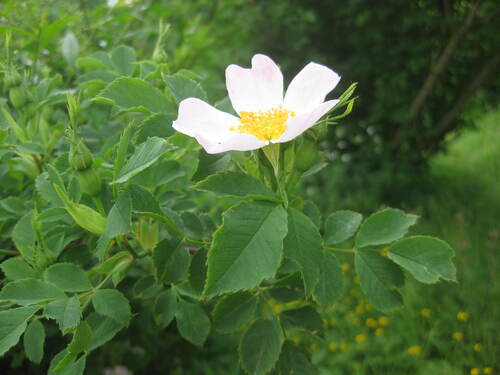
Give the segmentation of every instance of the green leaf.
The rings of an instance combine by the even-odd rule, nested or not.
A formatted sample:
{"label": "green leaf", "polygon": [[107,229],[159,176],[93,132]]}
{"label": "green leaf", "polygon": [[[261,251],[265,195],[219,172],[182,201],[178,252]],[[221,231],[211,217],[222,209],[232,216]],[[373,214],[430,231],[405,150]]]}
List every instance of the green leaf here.
{"label": "green leaf", "polygon": [[281,327],[277,320],[256,320],[249,328],[242,337],[239,347],[239,355],[242,366],[249,374],[256,375],[264,375],[268,373],[272,370],[279,358],[283,340],[283,335]]}
{"label": "green leaf", "polygon": [[180,246],[179,240],[175,239],[165,239],[158,243],[153,253],[153,263],[155,268],[155,272],[157,280],[162,283],[176,283],[185,279],[187,276],[189,266],[190,256],[184,247]]}
{"label": "green leaf", "polygon": [[246,197],[279,201],[274,192],[258,180],[256,180],[248,175],[237,172],[223,172],[212,175],[195,185],[195,188],[202,190],[210,191],[223,196]]}
{"label": "green leaf", "polygon": [[216,330],[227,333],[239,330],[243,326],[251,321],[256,317],[257,307],[257,300],[252,293],[245,291],[226,296],[219,300],[212,313],[213,319],[213,325]]}
{"label": "green leaf", "polygon": [[360,248],[368,246],[381,245],[389,243],[399,239],[405,235],[410,227],[416,223],[418,217],[410,214],[406,214],[402,211],[396,209],[388,208],[371,215],[363,222],[356,236],[356,247]]}
{"label": "green leaf", "polygon": [[314,300],[323,307],[328,307],[332,305],[342,296],[344,289],[344,282],[342,270],[335,256],[328,252],[323,252],[323,258],[320,265],[320,271],[319,280],[314,290],[313,295]]}
{"label": "green leaf", "polygon": [[113,338],[118,332],[124,328],[124,326],[115,320],[99,314],[95,313],[91,313],[87,319],[86,319],[90,326],[92,331],[92,343],[89,350],[93,350],[101,346]]}
{"label": "green leaf", "polygon": [[175,108],[168,102],[166,97],[156,88],[149,83],[138,78],[126,77],[120,77],[104,88],[94,100],[107,103],[111,103],[124,110],[155,113],[168,112],[175,112]]}
{"label": "green leaf", "polygon": [[5,275],[6,278],[10,280],[17,280],[27,278],[35,278],[36,274],[35,270],[27,263],[23,259],[16,257],[7,259],[0,264],[0,268]]}
{"label": "green leaf", "polygon": [[388,254],[389,258],[412,274],[417,280],[423,283],[435,283],[441,278],[447,280],[456,281],[456,270],[451,259],[454,255],[453,249],[445,242],[436,238],[425,236],[415,236],[400,240],[390,246]]}
{"label": "green leaf", "polygon": [[22,217],[17,223],[14,227],[12,234],[12,239],[17,248],[25,260],[29,263],[33,262],[33,257],[35,253],[36,239],[37,241],[36,233],[32,223],[33,218],[33,214],[30,213]]}
{"label": "green leaf", "polygon": [[282,351],[280,355],[278,366],[280,371],[279,374],[282,375],[317,375],[317,370],[310,362],[305,353],[304,353],[290,343],[286,342],[283,347]]}
{"label": "green leaf", "polygon": [[295,262],[300,266],[302,277],[304,281],[305,292],[306,296],[310,296],[319,278],[322,255],[322,240],[318,229],[308,216],[295,209],[290,209],[288,216],[288,233],[284,240],[284,255]]}
{"label": "green leaf", "polygon": [[198,98],[205,101],[207,100],[207,96],[206,92],[202,89],[201,85],[195,81],[180,74],[173,75],[164,76],[165,81],[171,90],[177,103],[179,103],[183,100],[191,97]]}
{"label": "green leaf", "polygon": [[121,45],[114,48],[111,52],[111,59],[118,72],[124,75],[132,75],[134,71],[135,66],[134,65],[136,58],[135,50],[127,46]]}
{"label": "green leaf", "polygon": [[25,352],[27,357],[33,362],[39,364],[43,358],[44,350],[45,334],[45,330],[43,324],[37,319],[33,319],[27,327],[23,339],[23,343]]}
{"label": "green leaf", "polygon": [[178,308],[175,315],[178,329],[181,336],[193,344],[198,346],[202,346],[208,336],[210,329],[210,322],[204,310],[199,305],[181,300],[178,305]]}
{"label": "green leaf", "polygon": [[186,235],[192,239],[202,239],[204,236],[204,231],[203,226],[200,220],[198,215],[188,211],[182,212],[181,218],[183,222]]}
{"label": "green leaf", "polygon": [[78,41],[76,37],[72,32],[68,32],[62,40],[61,45],[61,50],[62,54],[68,65],[73,65],[76,60],[78,56],[79,49],[79,45]]}
{"label": "green leaf", "polygon": [[141,124],[137,136],[137,142],[145,142],[148,138],[156,136],[162,138],[166,138],[174,134],[175,130],[171,126],[173,122],[177,117],[177,115],[172,113],[167,114],[163,113],[155,113],[150,116],[144,120]]}
{"label": "green leaf", "polygon": [[123,235],[127,234],[131,232],[131,214],[132,206],[131,199],[129,193],[126,191],[121,193],[118,197],[116,202],[113,206],[110,211],[107,219],[107,223],[105,235],[109,240],[117,236]]}
{"label": "green leaf", "polygon": [[306,306],[298,309],[284,311],[281,315],[281,321],[285,330],[293,328],[297,328],[302,329],[315,334],[319,333],[323,331],[323,322],[321,317],[317,311],[312,306]]}
{"label": "green leaf", "polygon": [[319,209],[314,203],[310,201],[306,201],[304,204],[303,211],[304,214],[309,217],[314,224],[318,229],[319,227],[320,229],[322,220],[321,213]]}
{"label": "green leaf", "polygon": [[139,145],[132,156],[121,170],[115,183],[124,183],[137,174],[150,166],[154,163],[167,151],[171,150],[172,146],[162,139],[157,137],[152,137],[145,142]]}
{"label": "green leaf", "polygon": [[156,283],[155,277],[151,275],[147,275],[142,277],[135,282],[133,288],[133,294],[134,298],[147,299],[155,297],[162,290],[162,286]]}
{"label": "green leaf", "polygon": [[50,363],[48,375],[83,375],[84,369],[85,369],[86,359],[85,355],[81,356],[76,362],[77,355],[73,353],[69,353],[67,349],[64,349],[55,356]]}
{"label": "green leaf", "polygon": [[38,306],[30,306],[24,307],[0,311],[0,357],[13,346],[16,345],[27,326],[27,320],[31,318],[39,308]]}
{"label": "green leaf", "polygon": [[167,327],[171,322],[175,316],[177,309],[177,294],[173,289],[169,289],[159,294],[155,302],[154,309],[154,319],[157,325],[163,328]]}
{"label": "green leaf", "polygon": [[121,135],[118,145],[114,162],[113,171],[113,180],[117,178],[121,169],[122,169],[125,163],[127,157],[128,147],[129,147],[132,130],[132,124],[128,124],[130,125],[126,126]]}
{"label": "green leaf", "polygon": [[64,333],[78,325],[80,321],[82,313],[82,310],[77,296],[73,296],[73,297],[60,300],[49,303],[44,307],[44,313],[48,318],[55,319],[61,331]]}
{"label": "green leaf", "polygon": [[206,265],[208,252],[206,248],[199,248],[196,252],[192,257],[189,270],[189,278],[190,284],[194,291],[199,295],[202,293],[206,280],[207,273],[207,269]]}
{"label": "green leaf", "polygon": [[66,298],[66,296],[62,290],[50,283],[36,279],[24,279],[7,283],[0,293],[0,301],[9,301],[23,306],[40,303],[56,299]]}
{"label": "green leaf", "polygon": [[326,219],[325,228],[325,242],[328,244],[338,244],[352,237],[359,227],[362,220],[362,215],[355,212],[345,210],[347,211],[338,211],[333,213]]}
{"label": "green leaf", "polygon": [[374,252],[366,251],[357,251],[355,255],[355,263],[356,271],[360,279],[361,288],[369,303],[381,311],[387,311],[396,309],[402,307],[403,303],[401,295],[396,289],[402,287],[404,280],[404,276],[399,267],[386,258]]}
{"label": "green leaf", "polygon": [[226,212],[223,217],[223,224],[215,234],[212,247],[208,254],[208,262],[207,280],[204,291],[206,297],[253,287],[259,285],[261,281],[274,276],[281,262],[283,249],[283,239],[287,232],[287,215],[283,207],[265,202],[244,202]]}
{"label": "green leaf", "polygon": [[64,291],[71,292],[81,292],[86,291],[92,288],[92,286],[84,270],[78,265],[70,263],[60,263],[50,266],[45,272],[45,279],[49,282],[55,285]]}
{"label": "green leaf", "polygon": [[114,289],[100,289],[92,295],[92,301],[95,311],[99,314],[108,317],[125,326],[129,323],[131,316],[131,311],[128,299],[120,292]]}
{"label": "green leaf", "polygon": [[192,178],[193,181],[200,181],[213,174],[226,170],[231,160],[231,157],[229,153],[211,154],[206,153],[204,150],[200,150],[198,155],[199,161],[197,169],[195,173]]}
{"label": "green leaf", "polygon": [[83,351],[88,350],[92,342],[92,330],[90,326],[86,321],[82,321],[78,326],[73,336],[72,340],[68,346],[68,350],[70,353],[77,354]]}
{"label": "green leaf", "polygon": [[157,200],[150,191],[139,185],[131,184],[128,187],[128,189],[132,203],[132,207],[133,211],[142,213],[143,212],[149,212],[157,214],[162,215],[164,214]]}

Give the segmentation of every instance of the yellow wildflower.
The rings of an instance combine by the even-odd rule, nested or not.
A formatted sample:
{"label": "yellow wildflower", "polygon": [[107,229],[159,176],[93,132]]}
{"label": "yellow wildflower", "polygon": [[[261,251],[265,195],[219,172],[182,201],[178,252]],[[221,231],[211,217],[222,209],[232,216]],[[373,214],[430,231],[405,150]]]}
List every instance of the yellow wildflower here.
{"label": "yellow wildflower", "polygon": [[389,323],[389,318],[385,316],[383,316],[378,319],[378,323],[383,326],[387,326]]}
{"label": "yellow wildflower", "polygon": [[370,327],[371,328],[377,328],[378,324],[377,320],[376,320],[372,318],[367,318],[365,322],[366,326]]}
{"label": "yellow wildflower", "polygon": [[384,333],[384,329],[382,328],[377,328],[375,331],[375,335],[378,336],[382,336]]}
{"label": "yellow wildflower", "polygon": [[278,314],[282,312],[283,311],[283,307],[281,305],[277,304],[272,306],[273,311]]}
{"label": "yellow wildflower", "polygon": [[315,351],[318,350],[319,347],[317,343],[314,343],[310,345],[310,347],[311,351]]}
{"label": "yellow wildflower", "polygon": [[480,373],[480,369],[476,368],[472,368],[470,371],[470,375],[479,375]]}
{"label": "yellow wildflower", "polygon": [[367,338],[366,334],[358,334],[357,336],[356,334],[355,340],[357,343],[361,343],[365,342]]}
{"label": "yellow wildflower", "polygon": [[464,322],[468,320],[469,316],[470,315],[466,312],[460,312],[458,313],[457,314],[457,320],[462,321]]}
{"label": "yellow wildflower", "polygon": [[350,264],[346,263],[343,263],[341,267],[343,272],[346,273],[348,273],[351,267]]}
{"label": "yellow wildflower", "polygon": [[294,336],[290,338],[291,341],[297,345],[301,343],[301,338],[298,336]]}
{"label": "yellow wildflower", "polygon": [[486,367],[483,369],[483,373],[489,375],[493,374],[493,369],[490,367]]}
{"label": "yellow wildflower", "polygon": [[452,335],[453,340],[458,341],[462,341],[463,339],[463,333],[458,331],[456,333],[455,331]]}
{"label": "yellow wildflower", "polygon": [[331,351],[336,351],[338,349],[338,345],[335,343],[331,343],[328,345],[328,349]]}
{"label": "yellow wildflower", "polygon": [[422,350],[420,346],[416,345],[408,348],[407,353],[414,356],[418,356],[420,355]]}
{"label": "yellow wildflower", "polygon": [[432,313],[430,309],[426,308],[424,308],[420,310],[420,315],[425,318],[429,318],[430,317]]}
{"label": "yellow wildflower", "polygon": [[481,351],[482,347],[483,346],[479,343],[475,343],[473,347],[474,351],[479,352]]}

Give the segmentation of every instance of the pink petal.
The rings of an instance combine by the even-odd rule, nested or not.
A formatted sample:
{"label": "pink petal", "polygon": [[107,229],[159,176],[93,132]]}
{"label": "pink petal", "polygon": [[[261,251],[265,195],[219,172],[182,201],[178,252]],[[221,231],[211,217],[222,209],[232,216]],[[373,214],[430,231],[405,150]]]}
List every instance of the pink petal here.
{"label": "pink petal", "polygon": [[284,101],[284,108],[294,111],[299,114],[309,112],[324,102],[326,95],[339,83],[340,76],[332,70],[322,65],[311,62],[300,71],[294,78],[287,89]]}
{"label": "pink petal", "polygon": [[257,54],[252,59],[252,68],[248,69],[235,65],[229,65],[226,70],[226,84],[230,100],[236,112],[247,111],[252,112],[260,110],[266,110],[277,107],[283,103],[283,77],[279,68],[271,58],[261,54]]}
{"label": "pink petal", "polygon": [[230,130],[231,127],[237,127],[239,123],[239,118],[215,108],[200,99],[192,98],[187,98],[180,103],[179,107],[178,118],[173,123],[173,128],[182,133],[195,138],[208,153],[217,153],[232,150],[244,151],[256,149],[265,146],[267,142],[260,141],[256,137],[246,134],[240,134],[235,131]]}
{"label": "pink petal", "polygon": [[331,100],[321,104],[308,113],[303,113],[289,119],[287,122],[285,131],[281,138],[273,142],[275,143],[280,143],[287,142],[291,140],[304,132],[314,125],[318,120],[335,106],[340,100]]}

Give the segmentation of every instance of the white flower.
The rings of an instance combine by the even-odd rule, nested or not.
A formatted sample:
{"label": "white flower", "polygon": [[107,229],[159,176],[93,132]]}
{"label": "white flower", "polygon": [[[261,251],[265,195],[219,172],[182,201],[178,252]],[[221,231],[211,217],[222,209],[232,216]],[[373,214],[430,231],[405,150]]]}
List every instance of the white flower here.
{"label": "white flower", "polygon": [[280,143],[290,141],[314,125],[317,121],[337,104],[338,100],[325,101],[325,97],[339,82],[341,76],[325,66],[311,62],[300,71],[290,83],[285,95],[283,95],[283,77],[279,68],[271,58],[258,53],[252,59],[252,67],[248,69],[235,65],[229,65],[226,70],[226,84],[230,100],[235,111],[239,114],[239,118],[219,110],[197,98],[187,98],[180,103],[178,118],[173,123],[173,127],[178,131],[196,139],[208,153],[214,154],[232,150],[243,151],[254,150],[272,143]]}

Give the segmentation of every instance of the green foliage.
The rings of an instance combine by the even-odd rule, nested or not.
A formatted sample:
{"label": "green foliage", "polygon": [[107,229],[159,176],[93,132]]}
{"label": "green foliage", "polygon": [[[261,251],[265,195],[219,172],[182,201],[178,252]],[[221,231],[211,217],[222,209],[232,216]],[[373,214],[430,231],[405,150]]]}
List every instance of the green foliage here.
{"label": "green foliage", "polygon": [[[222,67],[239,60],[223,47],[217,57],[208,52],[226,45],[223,36],[241,38],[240,33],[227,32],[235,18],[225,16],[246,6],[238,1],[227,1],[228,13],[220,14],[217,2],[207,0],[159,2],[109,5],[53,1],[51,13],[34,1],[30,13],[4,27],[6,38],[2,55],[0,101],[0,265],[3,275],[0,302],[0,354],[18,366],[25,357],[50,374],[76,375],[98,373],[115,364],[126,364],[136,373],[222,373],[218,366],[254,374],[316,374],[316,360],[293,339],[301,334],[319,342],[326,340],[322,315],[341,303],[346,281],[343,257],[353,256],[360,284],[368,302],[383,311],[400,307],[403,269],[425,284],[455,279],[451,247],[432,237],[415,236],[403,238],[417,217],[392,208],[368,216],[363,223],[361,214],[350,211],[333,212],[322,226],[322,214],[316,205],[301,198],[299,181],[323,169],[325,159],[317,144],[324,138],[327,125],[339,122],[353,110],[355,83],[339,97],[338,112],[294,141],[254,151],[207,155],[194,140],[172,130],[179,103],[190,96],[209,101],[222,95]],[[227,96],[215,105],[233,113]],[[214,19],[227,25],[226,31],[214,27]],[[8,15],[18,14],[9,0]],[[238,52],[247,60],[249,47]],[[177,21],[167,26],[159,18]],[[24,332],[23,345],[16,346]]]}

